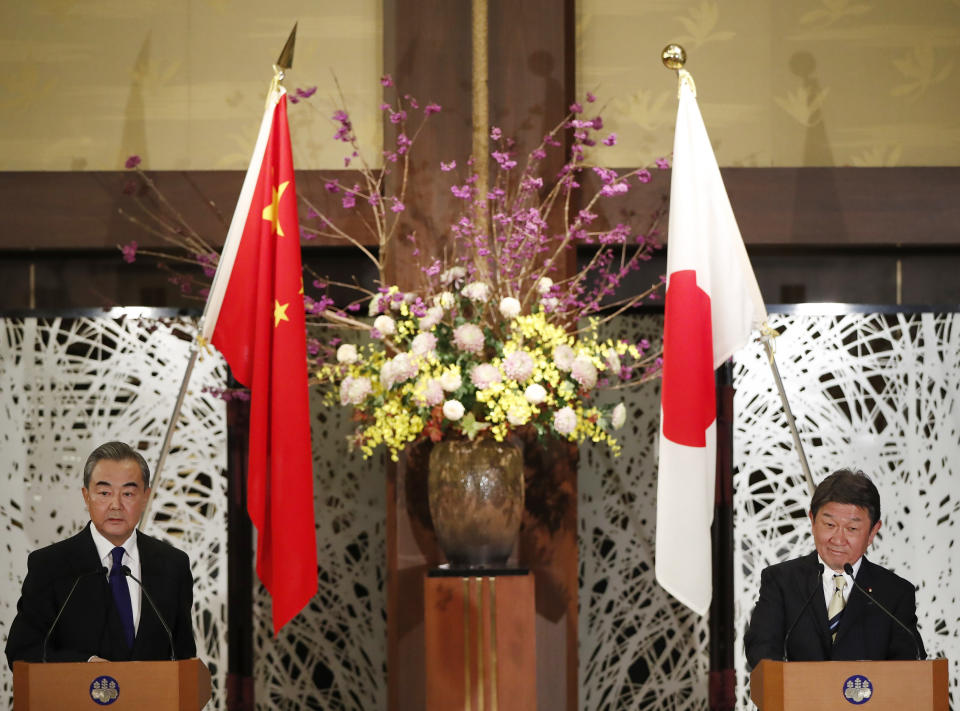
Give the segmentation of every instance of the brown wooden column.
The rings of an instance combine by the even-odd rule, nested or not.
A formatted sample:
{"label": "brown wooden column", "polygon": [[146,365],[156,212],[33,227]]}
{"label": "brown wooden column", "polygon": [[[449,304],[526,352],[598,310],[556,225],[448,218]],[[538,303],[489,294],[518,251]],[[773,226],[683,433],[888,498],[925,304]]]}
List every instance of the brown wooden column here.
{"label": "brown wooden column", "polygon": [[[403,235],[415,231],[421,253],[440,253],[458,206],[449,191],[449,179],[439,171],[439,162],[453,160],[465,167],[472,145],[472,6],[467,0],[386,0],[384,4],[384,68],[392,75],[399,91],[415,96],[422,103],[434,100],[444,108],[418,140],[409,179]],[[520,4],[503,0],[488,0],[489,113],[491,125],[518,139],[518,152],[529,152],[563,117],[573,99],[574,0],[531,0]],[[538,657],[550,662],[538,665],[539,708],[576,709],[577,700],[577,578],[575,453],[533,448],[526,453],[529,481],[562,480],[563,508],[552,519],[541,511],[526,515],[518,551],[519,563],[532,569],[536,578]],[[426,506],[424,452],[415,449],[397,465],[387,465],[387,529],[388,703],[390,710],[422,709],[425,702],[423,581],[428,569],[444,561],[436,545]],[[388,278],[406,289],[415,283],[416,274],[411,245],[400,242],[387,261]],[[563,161],[561,157],[545,166],[544,180],[552,180]],[[394,139],[387,127],[387,146]]]}

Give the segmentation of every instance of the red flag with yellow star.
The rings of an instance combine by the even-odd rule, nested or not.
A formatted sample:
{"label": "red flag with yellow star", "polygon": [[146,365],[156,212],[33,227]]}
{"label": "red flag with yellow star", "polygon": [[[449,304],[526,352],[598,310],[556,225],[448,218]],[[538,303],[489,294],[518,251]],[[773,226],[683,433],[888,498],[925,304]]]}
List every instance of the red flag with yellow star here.
{"label": "red flag with yellow star", "polygon": [[257,530],[257,573],[272,597],[274,633],[305,607],[318,589],[311,442],[308,401],[306,342],[299,229],[285,90],[277,85],[272,89],[256,145],[213,282],[201,326],[202,336],[215,345],[227,360],[237,380],[251,389],[247,502],[250,517]]}

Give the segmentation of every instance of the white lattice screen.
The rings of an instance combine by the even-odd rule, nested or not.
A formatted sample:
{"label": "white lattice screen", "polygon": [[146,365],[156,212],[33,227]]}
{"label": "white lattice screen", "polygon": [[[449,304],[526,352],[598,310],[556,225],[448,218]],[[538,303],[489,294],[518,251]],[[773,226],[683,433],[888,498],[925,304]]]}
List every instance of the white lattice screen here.
{"label": "white lattice screen", "polygon": [[[194,327],[190,320],[141,317],[143,310],[124,309],[96,318],[0,318],[0,527],[4,539],[0,603],[0,637],[5,641],[25,572],[28,551],[73,534],[88,521],[80,492],[83,462],[95,446],[117,438],[140,449],[150,465],[154,467],[185,366]],[[144,531],[178,546],[189,554],[195,579],[194,624],[199,656],[210,665],[215,693],[209,709],[223,709],[226,649],[226,481],[225,476],[226,413],[223,401],[203,393],[204,387],[223,388],[224,371],[220,357],[207,357],[197,364],[170,455]],[[12,697],[12,675],[4,662],[2,666],[2,697],[9,702]]]}
{"label": "white lattice screen", "polygon": [[[594,711],[654,709],[666,711],[694,711],[708,708],[708,622],[674,600],[655,581],[653,564],[655,543],[657,434],[659,429],[659,382],[620,393],[627,405],[628,419],[620,434],[624,452],[614,459],[604,447],[583,446],[578,470],[579,506],[580,603],[579,607],[580,709]],[[604,335],[636,342],[644,338],[657,342],[662,326],[662,317],[637,317],[621,317]]]}
{"label": "white lattice screen", "polygon": [[[919,625],[929,656],[949,656],[952,697],[956,709],[960,663],[960,558],[955,544],[960,526],[960,317],[956,314],[906,314],[849,313],[830,315],[777,315],[770,323],[783,333],[776,341],[777,361],[816,482],[841,467],[860,468],[873,477],[881,493],[883,526],[867,556],[917,584]],[[753,606],[761,570],[768,564],[814,550],[806,513],[809,497],[763,351],[757,345],[739,354],[735,374],[735,540],[737,545],[735,564],[738,708],[751,709],[743,652],[742,632]]]}
{"label": "white lattice screen", "polygon": [[260,584],[255,595],[254,655],[257,709],[298,711],[302,709],[386,709],[387,692],[386,667],[386,636],[385,463],[379,456],[365,461],[357,454],[348,453],[346,435],[353,430],[346,408],[322,408],[318,394],[312,392],[312,432],[315,481],[319,592],[307,609],[284,627],[279,638],[273,638],[268,595]]}
{"label": "white lattice screen", "polygon": [[[960,447],[960,334],[954,314],[845,315],[837,316],[776,316],[778,359],[815,473],[855,464],[877,477],[884,497],[884,527],[871,556],[918,583],[922,629],[929,652],[959,659],[958,588],[953,542],[960,505],[960,481],[953,461]],[[0,516],[6,540],[0,632],[9,624],[30,548],[67,535],[85,520],[76,478],[84,458],[96,443],[113,437],[135,441],[154,459],[186,356],[189,322],[135,318],[129,313],[96,319],[7,319],[0,322],[0,436],[4,454]],[[655,441],[658,422],[658,390],[654,384],[629,393],[623,456],[614,460],[600,448],[584,447],[580,464],[580,709],[706,709],[707,624],[668,598],[653,580],[652,555],[655,518]],[[320,591],[310,607],[275,640],[269,632],[268,601],[260,590],[255,599],[255,647],[258,708],[266,709],[368,709],[385,708],[384,527],[383,463],[347,455],[343,437],[350,428],[345,412],[314,407],[314,440]],[[748,708],[741,635],[762,566],[810,547],[804,515],[808,500],[767,367],[758,347],[740,354],[736,370],[736,613],[739,708]],[[201,389],[221,386],[223,372],[218,358],[200,362],[156,510],[175,514],[175,519],[147,529],[189,551],[198,583],[195,612],[199,646],[215,673],[214,708],[223,708],[222,688],[225,669],[224,405]],[[620,319],[615,334],[635,340],[656,332],[658,319]],[[3,693],[9,699],[11,674],[4,672]],[[950,674],[955,694],[959,672],[955,662]]]}

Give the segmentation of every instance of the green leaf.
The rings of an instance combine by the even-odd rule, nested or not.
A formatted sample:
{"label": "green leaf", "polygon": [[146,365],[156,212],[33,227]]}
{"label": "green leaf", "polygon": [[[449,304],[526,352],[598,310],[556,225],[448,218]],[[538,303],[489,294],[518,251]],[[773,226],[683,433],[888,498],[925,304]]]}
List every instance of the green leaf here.
{"label": "green leaf", "polygon": [[478,434],[485,429],[489,428],[489,424],[477,421],[477,420],[473,412],[469,412],[460,420],[460,428],[467,436],[471,441],[475,439]]}

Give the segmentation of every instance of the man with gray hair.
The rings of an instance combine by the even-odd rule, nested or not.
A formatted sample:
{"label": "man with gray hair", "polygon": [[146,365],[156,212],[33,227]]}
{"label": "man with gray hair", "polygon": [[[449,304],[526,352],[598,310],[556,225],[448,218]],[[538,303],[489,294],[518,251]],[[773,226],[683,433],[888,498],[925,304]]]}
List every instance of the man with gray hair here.
{"label": "man with gray hair", "polygon": [[150,474],[148,464],[138,452],[123,442],[109,442],[94,449],[84,466],[82,494],[91,521],[79,534],[30,553],[15,620],[11,625],[5,651],[10,667],[16,660],[65,662],[182,659],[196,656],[191,616],[193,584],[188,555],[176,548],[136,530],[150,495]]}

